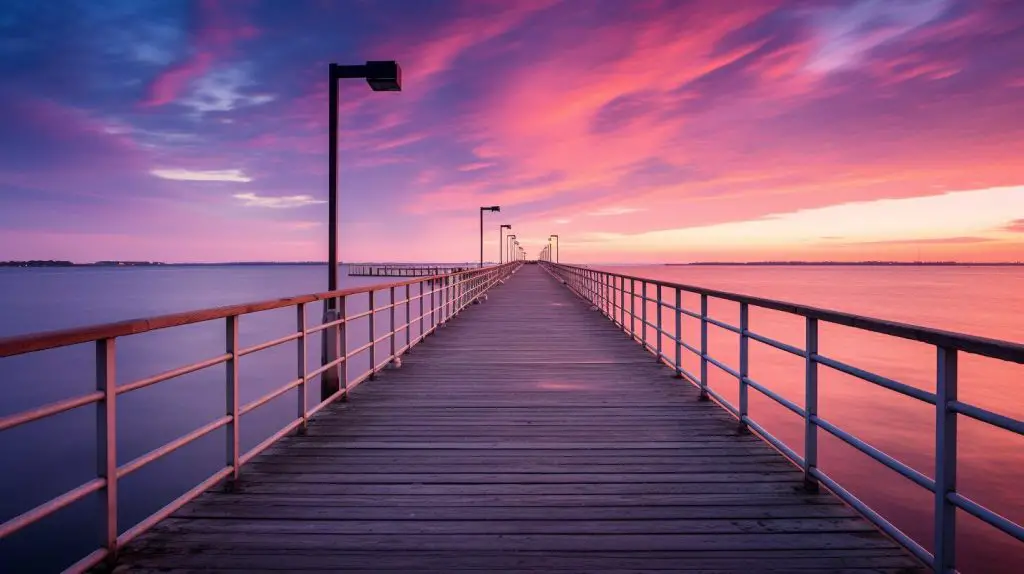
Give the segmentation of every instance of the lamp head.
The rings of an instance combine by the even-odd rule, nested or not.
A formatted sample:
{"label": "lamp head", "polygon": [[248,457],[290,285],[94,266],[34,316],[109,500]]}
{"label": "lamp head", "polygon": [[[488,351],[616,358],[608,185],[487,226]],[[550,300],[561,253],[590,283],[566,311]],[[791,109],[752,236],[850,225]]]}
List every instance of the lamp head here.
{"label": "lamp head", "polygon": [[365,66],[367,82],[373,91],[401,91],[401,69],[396,61],[367,61]]}
{"label": "lamp head", "polygon": [[496,206],[481,207],[482,212],[483,211],[500,212],[500,206],[494,205]]}
{"label": "lamp head", "polygon": [[512,228],[512,225],[508,224],[503,224],[499,227],[503,228],[510,229]]}

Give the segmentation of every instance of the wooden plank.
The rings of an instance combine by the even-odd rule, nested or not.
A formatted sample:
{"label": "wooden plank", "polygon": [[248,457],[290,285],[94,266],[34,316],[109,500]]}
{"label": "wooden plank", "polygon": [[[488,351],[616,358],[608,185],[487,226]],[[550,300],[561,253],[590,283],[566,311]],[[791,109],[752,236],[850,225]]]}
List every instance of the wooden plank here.
{"label": "wooden plank", "polygon": [[280,571],[455,572],[830,571],[913,572],[922,565],[833,496],[804,490],[801,473],[756,436],[740,432],[734,419],[713,403],[698,401],[695,389],[658,364],[633,341],[537,267],[527,267],[492,292],[486,304],[472,306],[405,357],[402,369],[381,372],[378,380],[356,387],[348,402],[332,404],[311,421],[307,434],[284,438],[245,467],[232,492],[208,491],[123,550],[120,568],[136,571]]}

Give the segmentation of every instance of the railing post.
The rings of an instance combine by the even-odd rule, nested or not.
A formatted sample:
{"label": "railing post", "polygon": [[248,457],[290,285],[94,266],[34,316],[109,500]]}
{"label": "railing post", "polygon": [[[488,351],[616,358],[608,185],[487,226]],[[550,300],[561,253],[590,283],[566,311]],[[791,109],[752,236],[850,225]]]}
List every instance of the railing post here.
{"label": "railing post", "polygon": [[620,311],[620,325],[624,332],[626,330],[625,315],[626,311],[625,300],[625,278],[620,276],[619,281],[619,287],[620,303],[619,307]]}
{"label": "railing post", "polygon": [[739,327],[740,331],[739,340],[739,404],[740,426],[740,430],[747,430],[747,418],[749,414],[748,394],[749,362],[749,308],[747,302],[741,302],[740,306]]}
{"label": "railing post", "polygon": [[635,290],[635,279],[630,278],[630,283],[630,336],[634,339],[636,333],[635,324],[636,320],[635,309],[635,301],[636,297]]}
{"label": "railing post", "polygon": [[425,331],[426,309],[425,310],[426,295],[424,291],[424,288],[427,283],[424,279],[419,282],[419,295],[418,299],[419,317],[418,319],[419,323],[419,339],[422,340],[425,336]]}
{"label": "railing post", "polygon": [[641,301],[641,318],[642,330],[642,346],[646,351],[648,348],[647,336],[648,330],[648,325],[647,314],[648,303],[647,299],[648,285],[646,281],[641,281],[641,288],[642,292]]}
{"label": "railing post", "polygon": [[375,290],[370,288],[369,293],[369,349],[370,371],[369,380],[375,380],[376,368],[376,338],[375,334],[376,330],[375,325]]}
{"label": "railing post", "polygon": [[411,284],[405,284],[405,321],[406,343],[406,348],[405,352],[408,353],[411,349]]}
{"label": "railing post", "polygon": [[237,481],[239,474],[239,407],[239,386],[238,381],[239,367],[238,363],[239,339],[239,318],[236,314],[226,318],[226,353],[231,354],[226,364],[226,414],[231,417],[226,429],[226,465],[232,467],[232,473],[228,484]]}
{"label": "railing post", "polygon": [[103,520],[101,540],[102,545],[108,552],[107,561],[111,563],[116,560],[118,529],[118,489],[116,445],[116,359],[114,338],[96,340],[96,389],[103,393],[103,398],[96,403],[97,463],[97,476],[106,480],[101,493],[103,508]]}
{"label": "railing post", "polygon": [[656,335],[657,339],[656,344],[657,361],[660,362],[662,358],[662,317],[663,313],[662,306],[662,286],[660,283],[656,285],[656,297],[657,301],[656,314]]}
{"label": "railing post", "polygon": [[431,331],[435,330],[437,325],[435,293],[437,292],[436,284],[437,282],[436,280],[432,282],[430,292],[430,307],[431,327]]}
{"label": "railing post", "polygon": [[303,420],[299,429],[300,435],[306,432],[308,420],[307,413],[306,397],[307,389],[307,363],[306,359],[307,351],[307,345],[306,322],[305,311],[306,307],[304,303],[297,304],[297,330],[299,334],[297,341],[297,376],[299,380],[297,402],[297,417]]}
{"label": "railing post", "polygon": [[957,413],[949,408],[950,403],[957,400],[958,392],[958,358],[956,349],[937,346],[936,429],[935,463],[934,554],[933,570],[940,573],[955,572],[956,514],[956,507],[949,499],[949,495],[956,492],[957,449]]}
{"label": "railing post", "polygon": [[396,344],[396,330],[395,287],[391,286],[390,291],[390,348],[390,357],[392,360],[395,358],[397,349]]}
{"label": "railing post", "polygon": [[347,297],[343,296],[339,298],[338,307],[338,318],[342,321],[338,327],[334,330],[336,338],[335,348],[341,361],[336,370],[340,389],[344,389],[340,399],[346,402],[348,398],[347,389],[349,377],[348,372],[347,315]]}
{"label": "railing post", "polygon": [[675,363],[676,371],[675,376],[682,379],[682,369],[681,365],[682,351],[682,332],[681,328],[682,316],[682,310],[681,291],[677,286],[675,289],[675,336],[676,340],[675,349]]}
{"label": "railing post", "polygon": [[811,472],[817,468],[817,426],[813,419],[817,417],[818,397],[818,373],[816,356],[818,352],[818,319],[808,317],[805,321],[805,381],[804,468],[804,478],[805,486],[810,490],[818,490],[818,482]]}
{"label": "railing post", "polygon": [[708,296],[705,294],[701,294],[701,343],[700,382],[700,400],[709,400],[709,396],[707,392],[708,384],[708,324],[707,320],[708,314]]}

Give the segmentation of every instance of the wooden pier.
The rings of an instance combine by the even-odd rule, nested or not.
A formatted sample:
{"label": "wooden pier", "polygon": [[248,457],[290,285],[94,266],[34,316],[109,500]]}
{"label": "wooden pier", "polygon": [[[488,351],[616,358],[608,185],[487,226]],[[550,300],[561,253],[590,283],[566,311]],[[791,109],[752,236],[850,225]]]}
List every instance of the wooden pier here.
{"label": "wooden pier", "polygon": [[714,402],[698,400],[698,389],[678,379],[628,336],[541,267],[530,265],[489,291],[486,303],[472,305],[402,357],[402,366],[352,390],[348,401],[332,403],[311,420],[306,433],[286,436],[247,464],[233,489],[213,488],[119,550],[117,571],[278,570],[486,572],[595,571],[829,571],[911,572],[925,569],[918,560],[832,494],[805,490],[803,473],[757,436],[740,430],[736,420]]}
{"label": "wooden pier", "polygon": [[461,272],[473,268],[467,265],[406,264],[388,264],[354,263],[347,266],[349,276],[395,277],[427,277]]}

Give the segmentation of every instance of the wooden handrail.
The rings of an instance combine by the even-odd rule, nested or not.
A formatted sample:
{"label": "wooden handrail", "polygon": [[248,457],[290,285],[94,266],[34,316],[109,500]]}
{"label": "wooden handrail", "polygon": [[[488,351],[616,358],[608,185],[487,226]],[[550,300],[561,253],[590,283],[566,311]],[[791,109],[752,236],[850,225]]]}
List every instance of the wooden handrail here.
{"label": "wooden handrail", "polygon": [[197,310],[68,329],[57,330],[10,337],[0,338],[0,358],[90,342],[96,340],[138,334],[161,329],[203,322],[235,315],[242,315],[368,292],[404,286],[427,281],[480,273],[499,266],[490,266],[453,273],[413,278],[408,280],[346,289]]}

